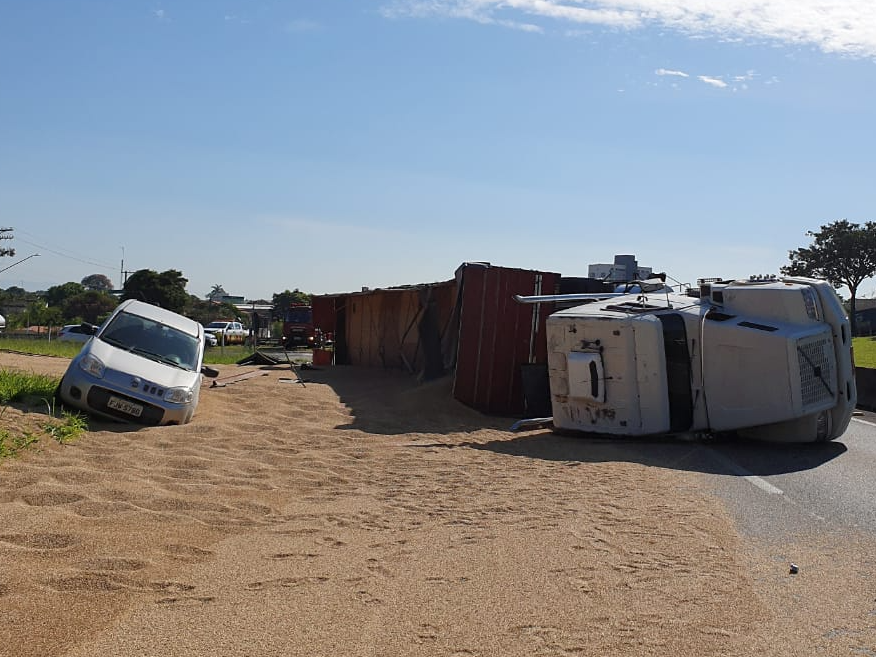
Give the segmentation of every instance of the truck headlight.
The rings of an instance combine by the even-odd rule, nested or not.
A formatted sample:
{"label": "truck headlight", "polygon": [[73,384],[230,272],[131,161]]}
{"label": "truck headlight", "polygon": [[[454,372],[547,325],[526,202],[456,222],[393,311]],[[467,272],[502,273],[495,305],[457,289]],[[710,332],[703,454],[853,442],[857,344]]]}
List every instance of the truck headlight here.
{"label": "truck headlight", "polygon": [[182,387],[175,388],[172,388],[167,390],[164,396],[165,401],[178,404],[185,404],[191,402],[193,398],[193,393],[190,388]]}
{"label": "truck headlight", "polygon": [[101,360],[92,354],[88,354],[80,360],[79,367],[85,372],[96,378],[103,378],[105,371],[105,365]]}

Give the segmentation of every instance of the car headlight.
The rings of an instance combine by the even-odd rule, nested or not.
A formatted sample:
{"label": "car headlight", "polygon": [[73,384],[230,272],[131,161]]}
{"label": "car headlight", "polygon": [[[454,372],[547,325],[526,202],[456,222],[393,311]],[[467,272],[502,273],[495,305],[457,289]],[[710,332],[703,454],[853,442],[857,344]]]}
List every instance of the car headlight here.
{"label": "car headlight", "polygon": [[193,398],[193,393],[192,389],[185,387],[179,387],[173,388],[167,390],[164,396],[165,401],[172,403],[183,404],[191,402]]}
{"label": "car headlight", "polygon": [[88,354],[80,360],[79,365],[80,369],[97,378],[103,378],[105,371],[105,365],[101,360],[92,354]]}

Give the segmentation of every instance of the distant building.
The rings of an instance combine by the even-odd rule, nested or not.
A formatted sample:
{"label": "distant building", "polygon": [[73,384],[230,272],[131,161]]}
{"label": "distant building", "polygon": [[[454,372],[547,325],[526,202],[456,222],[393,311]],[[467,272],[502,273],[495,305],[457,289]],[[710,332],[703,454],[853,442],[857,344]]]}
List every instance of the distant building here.
{"label": "distant building", "polygon": [[244,296],[233,295],[223,292],[221,294],[217,294],[207,298],[209,302],[216,303],[227,303],[235,305],[245,303],[246,301]]}
{"label": "distant building", "polygon": [[651,267],[644,267],[639,265],[634,255],[615,255],[613,263],[609,264],[602,263],[596,264],[590,264],[588,267],[588,277],[594,279],[611,282],[621,283],[636,280],[646,280],[652,276],[653,270]]}

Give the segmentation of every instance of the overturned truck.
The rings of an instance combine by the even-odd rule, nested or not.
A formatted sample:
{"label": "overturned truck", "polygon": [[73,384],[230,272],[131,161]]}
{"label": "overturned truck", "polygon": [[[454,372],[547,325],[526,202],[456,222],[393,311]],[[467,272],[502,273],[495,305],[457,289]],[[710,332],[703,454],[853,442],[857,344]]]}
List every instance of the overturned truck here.
{"label": "overturned truck", "polygon": [[793,442],[827,441],[839,437],[848,426],[857,398],[854,374],[850,326],[838,296],[826,281],[795,277],[755,277],[745,280],[703,282],[693,294],[674,293],[660,281],[637,284],[634,291],[613,295],[576,295],[517,298],[522,302],[583,303],[554,312],[547,320],[548,371],[554,429],[562,431],[579,431],[622,436],[733,432],[749,438]]}

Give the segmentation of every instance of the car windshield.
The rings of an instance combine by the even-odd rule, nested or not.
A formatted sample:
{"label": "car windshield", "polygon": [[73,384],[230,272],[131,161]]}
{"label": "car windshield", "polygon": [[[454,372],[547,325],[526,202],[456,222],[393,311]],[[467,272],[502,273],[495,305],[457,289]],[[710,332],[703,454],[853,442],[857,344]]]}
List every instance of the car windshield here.
{"label": "car windshield", "polygon": [[105,328],[99,335],[100,339],[114,346],[161,363],[192,371],[197,370],[198,344],[197,338],[169,326],[126,312],[120,312]]}
{"label": "car windshield", "polygon": [[206,328],[219,329],[225,329],[228,324],[228,322],[215,321],[210,323],[209,323]]}

